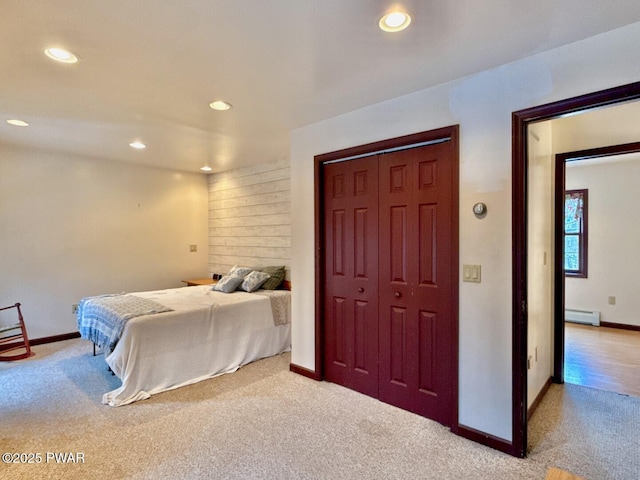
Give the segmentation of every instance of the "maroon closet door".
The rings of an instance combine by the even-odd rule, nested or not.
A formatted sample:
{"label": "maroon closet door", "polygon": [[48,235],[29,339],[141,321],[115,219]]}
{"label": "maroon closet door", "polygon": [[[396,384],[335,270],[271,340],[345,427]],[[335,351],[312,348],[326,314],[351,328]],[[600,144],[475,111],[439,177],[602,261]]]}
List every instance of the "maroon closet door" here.
{"label": "maroon closet door", "polygon": [[451,421],[453,316],[451,311],[453,290],[451,269],[453,236],[452,223],[452,163],[451,142],[445,142],[381,155],[379,165],[380,184],[379,193],[379,349],[380,369],[379,398],[383,401],[449,425]]}
{"label": "maroon closet door", "polygon": [[378,393],[378,168],[377,156],[324,165],[325,282],[324,328],[325,340],[325,379],[366,394],[377,397]]}

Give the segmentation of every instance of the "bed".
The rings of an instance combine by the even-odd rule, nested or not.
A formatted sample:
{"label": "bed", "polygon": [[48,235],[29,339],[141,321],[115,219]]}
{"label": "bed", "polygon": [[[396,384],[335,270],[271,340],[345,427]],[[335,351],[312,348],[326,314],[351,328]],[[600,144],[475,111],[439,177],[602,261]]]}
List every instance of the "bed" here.
{"label": "bed", "polygon": [[140,310],[125,321],[116,342],[111,345],[106,344],[100,325],[104,318],[91,314],[89,305],[103,297],[119,297],[111,295],[82,298],[78,315],[78,326],[82,337],[104,347],[106,363],[122,382],[120,387],[103,395],[102,403],[112,406],[120,406],[148,398],[154,394],[191,384],[226,373],[231,373],[247,363],[290,350],[291,327],[290,314],[290,290],[258,290],[252,293],[237,290],[230,293],[213,291],[211,286],[189,286],[178,288],[126,294],[134,301],[163,307],[144,315]]}

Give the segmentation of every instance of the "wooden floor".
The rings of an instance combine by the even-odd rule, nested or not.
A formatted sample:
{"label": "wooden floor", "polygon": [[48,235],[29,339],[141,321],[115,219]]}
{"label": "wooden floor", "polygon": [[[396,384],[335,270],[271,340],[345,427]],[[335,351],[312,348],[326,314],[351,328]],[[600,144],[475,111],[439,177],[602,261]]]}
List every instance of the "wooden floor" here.
{"label": "wooden floor", "polygon": [[548,471],[545,477],[545,480],[585,480],[581,477],[579,477],[568,472],[554,467],[551,467]]}
{"label": "wooden floor", "polygon": [[599,327],[570,323],[565,323],[565,382],[640,397],[640,332],[603,327]]}

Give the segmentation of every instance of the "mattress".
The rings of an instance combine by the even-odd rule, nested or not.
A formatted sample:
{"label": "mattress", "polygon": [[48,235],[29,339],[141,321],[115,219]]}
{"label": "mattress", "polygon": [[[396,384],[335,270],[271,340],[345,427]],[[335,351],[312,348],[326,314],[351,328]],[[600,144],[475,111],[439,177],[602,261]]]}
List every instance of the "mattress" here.
{"label": "mattress", "polygon": [[[152,300],[172,309],[168,312],[139,316],[128,320],[114,349],[105,358],[107,363],[122,382],[120,387],[103,395],[102,403],[112,406],[120,406],[148,398],[152,395],[234,371],[248,363],[290,350],[291,327],[290,318],[290,292],[285,290],[262,290],[252,293],[238,291],[228,294],[212,291],[210,286],[193,286],[130,294]],[[280,317],[274,320],[274,313]]]}

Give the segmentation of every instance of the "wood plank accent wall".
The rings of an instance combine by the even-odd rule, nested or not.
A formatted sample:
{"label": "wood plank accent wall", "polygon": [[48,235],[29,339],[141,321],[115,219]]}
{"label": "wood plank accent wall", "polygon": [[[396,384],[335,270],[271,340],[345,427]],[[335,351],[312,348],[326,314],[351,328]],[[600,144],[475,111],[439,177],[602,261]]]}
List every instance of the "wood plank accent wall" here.
{"label": "wood plank accent wall", "polygon": [[224,274],[235,264],[251,266],[285,265],[289,271],[291,255],[291,216],[289,159],[268,164],[249,167],[209,175],[209,274],[217,273]]}

